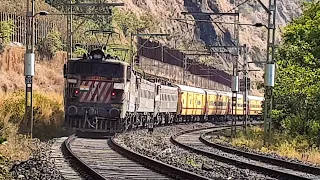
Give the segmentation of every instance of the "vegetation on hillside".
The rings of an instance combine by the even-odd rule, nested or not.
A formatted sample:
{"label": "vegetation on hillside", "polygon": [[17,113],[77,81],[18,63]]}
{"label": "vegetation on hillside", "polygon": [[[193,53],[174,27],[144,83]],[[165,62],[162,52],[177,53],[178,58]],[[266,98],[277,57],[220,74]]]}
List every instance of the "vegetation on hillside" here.
{"label": "vegetation on hillside", "polygon": [[[146,12],[139,17],[131,11],[124,11],[120,8],[116,8],[110,9],[107,7],[84,7],[79,8],[75,7],[73,10],[74,13],[86,13],[90,12],[101,13],[112,13],[112,16],[102,15],[91,15],[75,16],[73,20],[74,20],[74,27],[79,27],[74,34],[74,43],[85,44],[97,44],[104,45],[108,43],[111,46],[107,48],[107,52],[113,56],[117,56],[121,59],[128,61],[129,56],[122,51],[116,50],[113,48],[124,48],[129,49],[129,43],[130,33],[141,33],[153,29],[157,22],[155,20],[150,13]],[[63,7],[61,4],[69,2],[65,0],[59,0],[57,1],[45,1],[49,4],[56,8],[62,12],[67,12],[64,5]],[[117,32],[110,36],[107,34],[96,34],[89,31],[90,30],[95,30],[112,31]],[[82,56],[83,52],[86,52],[81,48],[77,48],[74,56]],[[88,2],[86,1],[77,1],[80,2]]]}
{"label": "vegetation on hillside", "polygon": [[275,128],[280,130],[288,136],[307,140],[310,145],[315,144],[320,145],[320,59],[320,31],[318,27],[320,26],[320,4],[315,2],[311,2],[304,5],[303,15],[295,20],[286,27],[283,36],[283,41],[277,50],[277,71],[274,95],[274,109],[273,113],[274,117],[274,124]]}
{"label": "vegetation on hillside", "polygon": [[64,46],[65,46],[62,41],[61,34],[59,31],[50,31],[47,36],[39,42],[36,46],[37,51],[40,55],[42,59],[46,57],[50,59],[52,59],[56,53],[57,52],[63,50]]}
{"label": "vegetation on hillside", "polygon": [[[0,94],[0,179],[6,179],[11,164],[15,161],[27,160],[31,155],[33,150],[36,149],[36,139],[31,140],[28,136],[20,133],[23,132],[29,132],[30,128],[30,124],[24,120],[24,116],[25,108],[24,110],[25,96],[24,90],[5,94]],[[62,95],[52,93],[34,92],[34,126],[33,137],[43,140],[47,140],[60,135],[63,131],[61,127],[63,122],[63,116]]]}
{"label": "vegetation on hillside", "polygon": [[[63,116],[62,95],[51,93],[35,92],[33,96],[34,122],[34,136],[43,140],[50,139],[55,136],[57,131],[60,129],[63,122]],[[0,119],[7,119],[7,122],[3,122],[0,122],[0,127],[4,127],[7,123],[11,123],[17,126],[19,132],[28,132],[30,128],[29,126],[29,122],[26,121],[24,117],[25,109],[25,92],[22,90],[18,91],[5,94],[1,94],[0,109]]]}
{"label": "vegetation on hillside", "polygon": [[14,24],[12,20],[8,21],[0,21],[0,52],[5,46],[6,45],[10,42],[10,39],[13,34],[14,30]]}
{"label": "vegetation on hillside", "polygon": [[[289,137],[285,134],[280,131],[276,130],[273,134],[271,139],[273,143],[269,147],[265,147],[263,143],[264,135],[263,128],[255,126],[247,129],[246,135],[241,131],[237,131],[237,137],[232,139],[228,137],[217,135],[219,136],[212,136],[211,139],[212,141],[220,143],[228,143],[231,145],[242,148],[243,147],[248,147],[254,150],[266,153],[274,153],[279,155],[285,157],[296,159],[303,161],[307,161],[311,163],[320,165],[320,153],[319,148],[310,145],[307,139],[300,139],[296,137]],[[228,130],[222,134],[226,134],[230,135],[232,133]]]}

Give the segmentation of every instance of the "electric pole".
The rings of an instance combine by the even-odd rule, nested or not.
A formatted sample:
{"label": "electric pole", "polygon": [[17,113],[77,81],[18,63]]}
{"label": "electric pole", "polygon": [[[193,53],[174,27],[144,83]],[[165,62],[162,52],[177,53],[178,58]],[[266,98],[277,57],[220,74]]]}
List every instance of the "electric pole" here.
{"label": "electric pole", "polygon": [[237,54],[233,55],[234,60],[233,65],[233,75],[231,83],[232,97],[232,120],[231,133],[231,137],[235,137],[236,136],[237,114],[237,94],[239,90],[239,75],[238,70],[239,50],[239,19],[240,17],[237,0],[235,0],[234,3],[235,7],[235,11],[234,13],[238,15],[234,16],[234,38],[233,40],[235,45],[236,51],[236,53]]}
{"label": "electric pole", "polygon": [[268,145],[268,142],[270,142],[271,135],[271,131],[272,117],[271,118],[272,104],[273,90],[275,78],[275,62],[274,58],[275,50],[275,42],[276,20],[276,0],[269,0],[269,7],[267,10],[266,8],[261,1],[259,1],[264,7],[268,13],[268,28],[267,49],[267,57],[265,69],[265,81],[264,86],[265,84],[265,91],[264,112],[264,145]]}
{"label": "electric pole", "polygon": [[[26,43],[26,48],[24,70],[26,88],[25,99],[25,117],[26,123],[27,125],[30,120],[30,133],[32,139],[33,133],[33,100],[32,96],[33,90],[32,88],[35,65],[34,43],[34,22],[35,4],[34,0],[27,0],[27,12],[26,17],[27,15]],[[31,4],[31,9],[30,7]]]}
{"label": "electric pole", "polygon": [[243,111],[244,115],[243,124],[243,129],[246,135],[247,124],[248,116],[248,69],[247,54],[248,48],[245,43],[244,48],[244,63],[243,67],[244,73],[244,86],[243,103]]}
{"label": "electric pole", "polygon": [[[67,58],[67,62],[72,58],[73,48],[73,13],[72,15],[73,11],[73,6],[69,5],[71,6],[67,6],[69,7],[67,8],[69,12],[68,11],[67,20],[67,39],[68,37],[67,42],[68,42],[67,49],[68,47],[67,54],[68,54]],[[72,4],[72,0],[70,0],[70,4]]]}

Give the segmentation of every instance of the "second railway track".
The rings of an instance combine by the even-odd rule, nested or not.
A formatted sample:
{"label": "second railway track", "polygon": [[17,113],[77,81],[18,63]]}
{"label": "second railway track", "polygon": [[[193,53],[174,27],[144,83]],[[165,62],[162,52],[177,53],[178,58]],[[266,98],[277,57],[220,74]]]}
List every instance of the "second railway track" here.
{"label": "second railway track", "polygon": [[[319,172],[312,174],[307,172],[312,172],[316,169],[314,167],[310,167],[305,166],[304,168],[310,168],[305,170],[297,168],[292,168],[293,164],[286,168],[284,163],[279,163],[275,162],[271,163],[263,162],[256,157],[254,158],[246,157],[231,151],[224,151],[207,145],[210,143],[206,143],[202,136],[205,134],[214,130],[215,131],[229,128],[227,127],[220,127],[212,129],[190,130],[181,132],[171,137],[171,141],[175,144],[183,148],[191,151],[208,157],[222,162],[233,164],[242,168],[246,168],[261,172],[267,174],[268,176],[280,179],[320,179]],[[291,163],[288,161],[287,165]],[[250,156],[255,156],[254,154]]]}

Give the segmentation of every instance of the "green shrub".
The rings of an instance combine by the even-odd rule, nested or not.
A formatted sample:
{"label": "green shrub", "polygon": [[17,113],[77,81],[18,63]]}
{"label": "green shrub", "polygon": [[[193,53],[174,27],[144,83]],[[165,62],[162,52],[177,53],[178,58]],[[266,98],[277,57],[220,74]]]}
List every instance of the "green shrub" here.
{"label": "green shrub", "polygon": [[55,54],[58,50],[59,51],[63,50],[63,45],[61,37],[61,33],[57,31],[52,31],[48,33],[47,37],[41,40],[36,46],[37,50],[42,57],[52,58]]}
{"label": "green shrub", "polygon": [[[46,139],[51,138],[58,134],[60,130],[63,123],[63,114],[62,96],[55,94],[47,94],[36,92],[34,92],[33,99],[34,123],[34,137],[37,137],[41,139]],[[0,103],[0,117],[8,117],[8,122],[15,124],[19,127],[19,132],[24,132],[29,129],[29,122],[26,122],[24,117],[25,111],[25,91],[18,91],[4,97],[1,105]],[[2,123],[0,127],[5,126]]]}
{"label": "green shrub", "polygon": [[150,13],[146,13],[141,16],[140,19],[132,12],[131,11],[127,12],[123,12],[123,10],[119,9],[114,9],[113,13],[113,17],[112,22],[113,20],[113,25],[118,26],[122,31],[125,36],[127,36],[131,33],[142,32],[147,29],[152,29],[156,22],[152,15]]}
{"label": "green shrub", "polygon": [[84,53],[88,53],[86,49],[80,48],[76,48],[74,52],[73,51],[73,56],[76,57],[82,57]]}
{"label": "green shrub", "polygon": [[0,50],[2,50],[6,44],[7,45],[10,41],[12,34],[13,36],[15,26],[13,21],[11,20],[7,21],[0,21]]}

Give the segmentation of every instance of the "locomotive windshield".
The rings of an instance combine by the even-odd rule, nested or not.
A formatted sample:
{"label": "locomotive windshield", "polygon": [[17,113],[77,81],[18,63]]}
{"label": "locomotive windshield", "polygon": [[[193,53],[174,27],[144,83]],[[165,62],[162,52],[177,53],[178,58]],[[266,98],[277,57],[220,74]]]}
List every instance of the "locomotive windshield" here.
{"label": "locomotive windshield", "polygon": [[80,75],[99,76],[109,77],[116,78],[123,77],[123,65],[114,63],[106,63],[86,62],[74,62],[70,64],[69,63],[68,73],[71,74]]}

